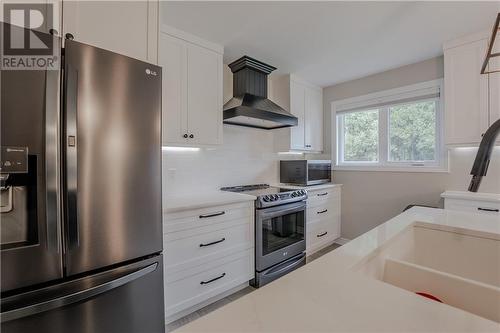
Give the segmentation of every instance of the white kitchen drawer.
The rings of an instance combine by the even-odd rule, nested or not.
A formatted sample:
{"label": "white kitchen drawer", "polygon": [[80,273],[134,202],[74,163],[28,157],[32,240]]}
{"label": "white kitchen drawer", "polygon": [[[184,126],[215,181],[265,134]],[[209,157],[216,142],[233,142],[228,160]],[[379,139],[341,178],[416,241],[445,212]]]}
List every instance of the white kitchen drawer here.
{"label": "white kitchen drawer", "polygon": [[474,212],[500,216],[500,203],[496,202],[477,201],[460,199],[453,199],[445,198],[445,209],[464,211]]}
{"label": "white kitchen drawer", "polygon": [[211,207],[207,208],[183,211],[164,215],[164,233],[176,232],[183,230],[197,228],[209,225],[248,218],[252,220],[254,219],[254,206],[253,202],[247,202],[243,203]]}
{"label": "white kitchen drawer", "polygon": [[337,213],[335,208],[336,208],[334,203],[330,201],[325,201],[318,205],[312,207],[308,205],[307,207],[306,216],[307,225],[311,224],[318,220],[326,220]]}
{"label": "white kitchen drawer", "polygon": [[340,236],[337,232],[335,221],[322,220],[311,224],[307,226],[306,241],[306,250],[308,255],[310,255],[333,241]]}
{"label": "white kitchen drawer", "polygon": [[[247,218],[237,220],[208,226],[196,229],[190,229],[183,231],[172,233],[164,234],[164,247],[165,267],[167,272],[172,272],[199,265],[205,262],[224,257],[236,252],[248,249],[254,247],[254,222]],[[227,226],[228,223],[235,224]]]}
{"label": "white kitchen drawer", "polygon": [[338,188],[326,188],[328,189],[316,190],[312,191],[308,190],[308,197],[307,202],[309,207],[314,207],[322,204],[326,201],[335,200],[339,200],[340,198],[340,189]]}
{"label": "white kitchen drawer", "polygon": [[165,280],[166,310],[166,316],[168,317],[193,306],[250,280],[254,275],[252,250],[246,250],[232,255],[224,259],[200,266],[188,271],[183,271],[176,274],[167,274]]}

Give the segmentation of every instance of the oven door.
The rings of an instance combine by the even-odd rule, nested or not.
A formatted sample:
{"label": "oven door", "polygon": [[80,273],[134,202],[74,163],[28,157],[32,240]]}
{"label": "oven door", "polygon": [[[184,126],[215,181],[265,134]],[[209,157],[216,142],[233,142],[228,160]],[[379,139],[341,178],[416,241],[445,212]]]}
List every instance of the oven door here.
{"label": "oven door", "polygon": [[306,201],[300,202],[262,209],[256,211],[256,270],[261,271],[292,257],[305,251],[305,245],[306,225],[305,221],[306,213]]}

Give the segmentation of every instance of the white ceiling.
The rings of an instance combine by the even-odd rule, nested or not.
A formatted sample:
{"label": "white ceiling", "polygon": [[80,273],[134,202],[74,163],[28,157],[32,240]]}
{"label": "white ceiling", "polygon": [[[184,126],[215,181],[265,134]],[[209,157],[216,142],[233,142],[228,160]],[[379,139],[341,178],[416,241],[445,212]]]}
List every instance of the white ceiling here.
{"label": "white ceiling", "polygon": [[346,81],[441,55],[443,42],[466,34],[491,29],[500,6],[500,1],[479,2],[293,2],[198,2],[182,1],[161,3],[161,22],[225,46],[224,62],[228,63],[245,54],[279,68],[278,73],[294,73],[313,83],[324,86]]}

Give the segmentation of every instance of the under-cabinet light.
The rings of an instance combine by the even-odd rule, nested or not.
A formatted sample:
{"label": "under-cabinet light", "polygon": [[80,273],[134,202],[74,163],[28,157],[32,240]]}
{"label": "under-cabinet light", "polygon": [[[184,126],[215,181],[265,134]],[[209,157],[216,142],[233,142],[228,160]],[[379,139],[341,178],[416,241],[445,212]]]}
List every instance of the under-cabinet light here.
{"label": "under-cabinet light", "polygon": [[201,148],[193,147],[176,147],[166,146],[162,146],[162,151],[167,151],[186,152],[193,152],[201,150],[199,149]]}
{"label": "under-cabinet light", "polygon": [[297,152],[292,151],[288,152],[278,152],[278,154],[283,155],[302,155],[305,153],[301,152]]}

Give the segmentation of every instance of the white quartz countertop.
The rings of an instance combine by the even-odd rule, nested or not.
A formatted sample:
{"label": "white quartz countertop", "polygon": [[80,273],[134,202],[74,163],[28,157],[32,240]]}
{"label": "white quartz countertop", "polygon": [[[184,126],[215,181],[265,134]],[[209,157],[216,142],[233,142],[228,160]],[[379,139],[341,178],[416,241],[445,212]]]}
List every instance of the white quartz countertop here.
{"label": "white quartz countertop", "polygon": [[491,238],[500,239],[500,217],[489,215],[419,207],[414,207],[335,250],[271,283],[215,311],[180,328],[178,332],[500,332],[500,324],[450,306],[430,300],[364,275],[351,268],[372,255],[406,229],[417,223],[450,230],[465,231],[481,236],[486,235]]}
{"label": "white quartz countertop", "polygon": [[343,185],[341,184],[328,183],[324,184],[307,186],[303,186],[286,184],[280,184],[272,185],[279,187],[294,190],[301,190],[299,189],[311,190],[311,191],[324,189],[336,187],[340,187]]}
{"label": "white quartz countertop", "polygon": [[460,199],[480,201],[495,202],[500,202],[500,194],[492,193],[469,192],[467,191],[446,191],[441,194],[441,197],[446,198]]}
{"label": "white quartz countertop", "polygon": [[222,191],[211,191],[195,194],[184,194],[167,196],[166,200],[166,204],[164,208],[164,213],[172,213],[187,210],[204,208],[223,205],[256,200],[256,197],[252,195],[230,192]]}

